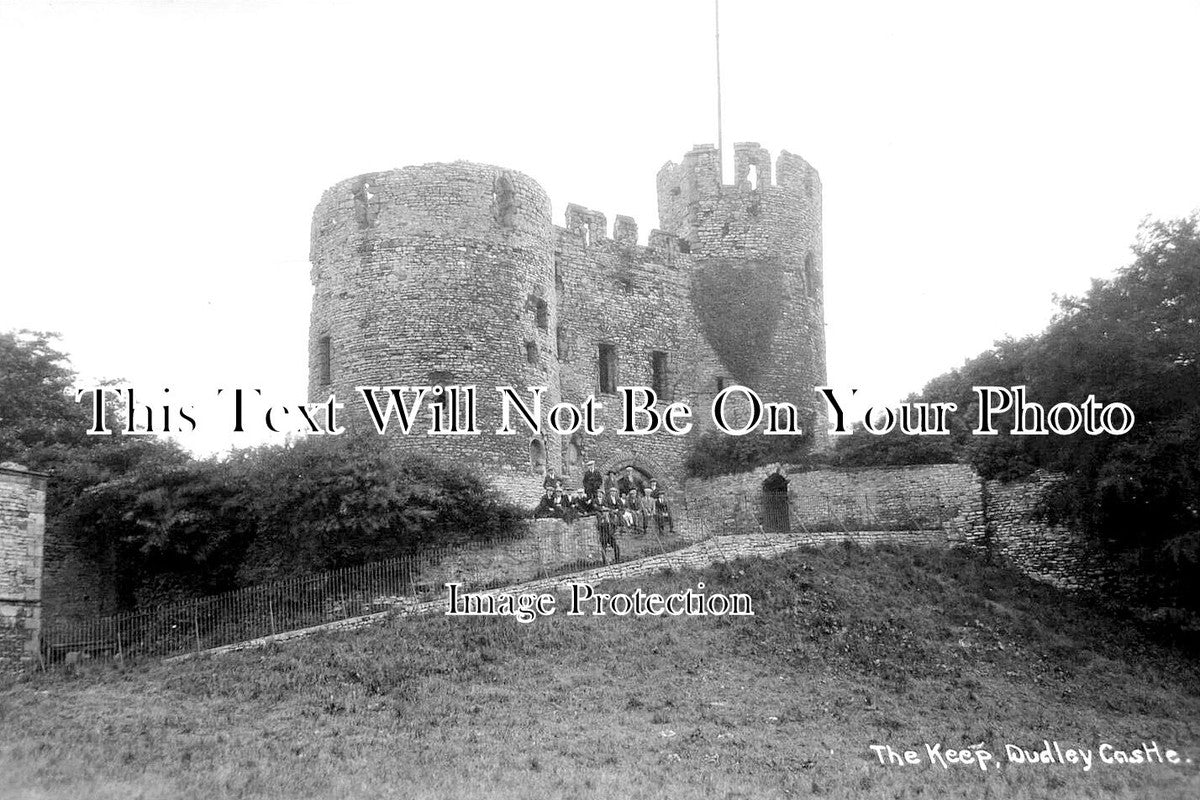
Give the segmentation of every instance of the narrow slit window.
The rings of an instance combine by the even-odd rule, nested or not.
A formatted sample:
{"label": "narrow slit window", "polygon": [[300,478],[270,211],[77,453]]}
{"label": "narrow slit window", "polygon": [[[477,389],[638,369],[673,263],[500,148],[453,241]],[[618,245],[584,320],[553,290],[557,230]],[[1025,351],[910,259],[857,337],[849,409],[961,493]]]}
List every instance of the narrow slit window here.
{"label": "narrow slit window", "polygon": [[617,381],[617,354],[615,345],[600,343],[598,352],[599,389],[602,394],[615,394]]}
{"label": "narrow slit window", "polygon": [[556,354],[559,359],[566,359],[569,355],[569,345],[567,331],[565,327],[560,324],[556,330]]}
{"label": "narrow slit window", "polygon": [[668,393],[667,382],[668,374],[667,357],[667,353],[662,351],[653,351],[651,354],[650,364],[651,368],[651,387],[659,398],[666,398]]}
{"label": "narrow slit window", "polygon": [[318,379],[320,383],[325,384],[331,383],[331,337],[327,335],[320,337],[318,344],[318,352],[317,356],[318,366]]}

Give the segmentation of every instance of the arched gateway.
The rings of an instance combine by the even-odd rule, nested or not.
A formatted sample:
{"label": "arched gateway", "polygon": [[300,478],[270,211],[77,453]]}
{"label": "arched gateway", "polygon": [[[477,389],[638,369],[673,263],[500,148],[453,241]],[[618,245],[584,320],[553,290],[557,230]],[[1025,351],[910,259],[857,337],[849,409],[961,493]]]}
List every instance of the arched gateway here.
{"label": "arched gateway", "polygon": [[790,530],[790,514],[787,479],[781,473],[775,473],[768,477],[762,484],[761,522],[764,532],[786,532]]}

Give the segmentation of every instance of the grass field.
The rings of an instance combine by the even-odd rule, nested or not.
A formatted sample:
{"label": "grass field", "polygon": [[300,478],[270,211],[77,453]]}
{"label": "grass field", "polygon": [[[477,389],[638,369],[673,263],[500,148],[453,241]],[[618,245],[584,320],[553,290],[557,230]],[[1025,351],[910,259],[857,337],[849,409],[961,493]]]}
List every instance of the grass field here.
{"label": "grass field", "polygon": [[[501,619],[399,618],[368,630],[327,635],[262,650],[170,665],[86,666],[73,674],[37,675],[0,691],[0,796],[22,798],[135,797],[570,798],[755,798],[817,796],[840,798],[1200,797],[1200,663],[1194,650],[1157,640],[1132,620],[1120,619],[959,551],[835,547],[607,586],[624,591],[678,591],[704,580],[707,591],[747,592],[755,599],[753,618],[548,617],[527,625]],[[1094,765],[1007,764],[1004,743],[1041,751],[1044,739],[1093,751]],[[1194,762],[1175,765],[1100,764],[1101,742],[1126,750],[1152,740]],[[960,748],[982,743],[1002,768],[929,764],[925,743]],[[883,766],[870,749],[872,743],[919,751],[918,766]]]}

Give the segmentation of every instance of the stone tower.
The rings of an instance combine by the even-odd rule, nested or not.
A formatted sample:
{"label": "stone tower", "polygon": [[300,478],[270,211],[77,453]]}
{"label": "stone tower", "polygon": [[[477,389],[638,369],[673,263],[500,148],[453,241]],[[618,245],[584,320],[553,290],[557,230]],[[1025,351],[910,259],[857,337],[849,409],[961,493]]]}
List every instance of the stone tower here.
{"label": "stone tower", "polygon": [[[549,385],[548,403],[558,402],[557,361],[550,343],[555,326],[553,236],[548,196],[535,181],[517,172],[480,164],[458,162],[418,166],[358,176],[326,190],[314,214],[311,255],[314,291],[309,344],[309,397],[320,400],[333,391],[347,406],[347,421],[356,428],[367,427],[356,385],[478,385],[484,401],[478,405],[481,436],[425,437],[430,421],[420,418],[411,436],[391,438],[399,446],[432,452],[475,465],[524,463],[528,456],[525,439],[492,435],[499,425],[499,405],[492,401],[496,386]],[[553,456],[560,451],[556,441],[545,443],[551,467],[559,468]]]}
{"label": "stone tower", "polygon": [[818,439],[823,442],[825,434],[822,411],[812,387],[826,382],[823,288],[821,186],[817,172],[804,159],[786,152],[781,153],[773,173],[770,154],[757,143],[735,143],[735,185],[722,186],[719,150],[709,145],[697,146],[679,164],[669,163],[659,171],[657,182],[660,219],[664,228],[684,240],[696,264],[697,281],[703,275],[712,286],[735,292],[749,278],[762,287],[759,296],[747,295],[746,315],[765,314],[752,342],[737,342],[741,353],[723,353],[719,343],[714,343],[726,363],[737,359],[740,375],[734,375],[768,398],[785,400],[808,407]]}

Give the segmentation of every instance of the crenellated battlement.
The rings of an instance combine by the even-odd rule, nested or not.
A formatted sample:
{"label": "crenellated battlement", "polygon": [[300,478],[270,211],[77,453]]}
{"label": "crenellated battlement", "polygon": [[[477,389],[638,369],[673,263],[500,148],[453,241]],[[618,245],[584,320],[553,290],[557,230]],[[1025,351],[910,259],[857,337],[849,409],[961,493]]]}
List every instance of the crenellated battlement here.
{"label": "crenellated battlement", "polygon": [[753,189],[772,185],[772,166],[769,152],[756,143],[736,143],[734,147],[735,162],[734,175],[734,185],[741,189]]}
{"label": "crenellated battlement", "polygon": [[565,215],[566,229],[575,235],[581,237],[586,245],[607,239],[607,222],[604,214],[573,203],[567,205]]}
{"label": "crenellated battlement", "polygon": [[688,243],[681,241],[678,236],[658,229],[651,230],[646,246],[638,244],[639,225],[631,216],[615,215],[611,237],[607,234],[607,217],[603,213],[572,203],[567,205],[565,213],[565,227],[558,228],[560,235],[568,235],[578,240],[587,248],[605,248],[626,253],[632,257],[649,261],[661,260],[666,265],[677,266],[680,256],[686,256],[690,250]]}
{"label": "crenellated battlement", "polygon": [[[680,163],[668,162],[659,170],[657,181],[659,213],[663,228],[690,242],[697,242],[701,227],[716,220],[733,223],[741,217],[750,217],[760,231],[770,235],[770,220],[806,215],[817,220],[820,216],[820,181],[816,170],[799,156],[783,151],[774,163],[768,150],[755,142],[742,142],[734,144],[734,183],[722,183],[720,153],[710,144],[697,145]],[[778,235],[793,235],[796,231],[777,229]]]}

